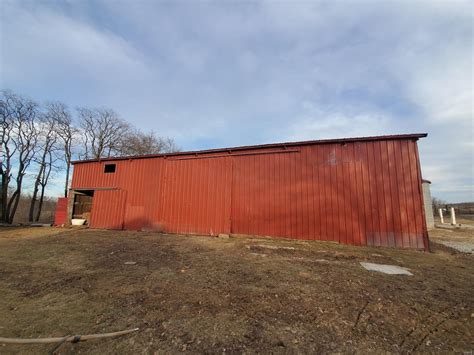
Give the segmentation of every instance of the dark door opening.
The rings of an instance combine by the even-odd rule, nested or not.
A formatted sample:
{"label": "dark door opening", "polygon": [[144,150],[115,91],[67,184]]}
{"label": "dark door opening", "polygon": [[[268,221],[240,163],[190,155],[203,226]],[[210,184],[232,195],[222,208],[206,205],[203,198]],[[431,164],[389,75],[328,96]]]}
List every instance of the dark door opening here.
{"label": "dark door opening", "polygon": [[73,210],[72,217],[74,219],[85,219],[89,224],[94,192],[94,190],[83,190],[81,191],[75,191]]}

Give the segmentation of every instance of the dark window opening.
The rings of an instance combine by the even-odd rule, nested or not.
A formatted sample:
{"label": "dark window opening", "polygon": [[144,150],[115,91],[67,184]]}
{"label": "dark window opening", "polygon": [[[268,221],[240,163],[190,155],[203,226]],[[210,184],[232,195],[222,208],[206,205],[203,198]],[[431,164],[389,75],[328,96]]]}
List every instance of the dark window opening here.
{"label": "dark window opening", "polygon": [[116,169],[116,164],[105,164],[104,169],[104,173],[115,173]]}

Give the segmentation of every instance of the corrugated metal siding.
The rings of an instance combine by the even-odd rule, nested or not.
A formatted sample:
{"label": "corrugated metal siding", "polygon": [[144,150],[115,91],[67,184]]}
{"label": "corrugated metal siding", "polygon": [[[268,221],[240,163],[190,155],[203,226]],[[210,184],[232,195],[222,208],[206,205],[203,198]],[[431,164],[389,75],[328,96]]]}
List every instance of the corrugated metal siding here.
{"label": "corrugated metal siding", "polygon": [[63,198],[58,198],[56,206],[55,213],[54,226],[58,226],[62,225],[66,222],[67,218],[68,197],[61,197]]}
{"label": "corrugated metal siding", "polygon": [[405,141],[373,142],[302,147],[300,153],[239,157],[234,158],[234,169],[232,209],[232,233],[284,237],[299,239],[334,241],[347,244],[362,245],[375,245],[423,248],[423,227],[415,149],[415,143]]}
{"label": "corrugated metal siding", "polygon": [[121,167],[122,173],[120,180],[120,187],[127,191],[127,199],[124,224],[126,229],[156,228],[157,223],[157,217],[159,212],[161,193],[160,189],[162,179],[160,175],[162,171],[163,161],[160,159],[156,160],[131,160]]}
{"label": "corrugated metal siding", "polygon": [[159,218],[165,231],[176,233],[189,233],[215,235],[230,232],[231,171],[231,158],[227,157],[222,158],[167,160],[165,164],[163,187],[161,198]]}
{"label": "corrugated metal siding", "polygon": [[126,192],[122,190],[98,190],[94,192],[93,203],[91,213],[90,226],[93,228],[116,229],[123,229],[124,223],[124,210],[125,206]]}
{"label": "corrugated metal siding", "polygon": [[[222,152],[204,156],[196,155],[115,161],[117,169],[115,174],[103,174],[103,162],[92,162],[75,165],[72,188],[118,188],[126,193],[123,222],[126,229],[154,228],[174,233],[208,234],[229,233],[281,237],[308,240],[324,240],[356,245],[392,246],[408,248],[428,248],[421,187],[421,177],[416,139],[399,139],[347,142],[338,142],[277,149],[273,147],[256,151]],[[94,205],[102,205],[106,212],[97,212],[95,223],[103,227],[107,222],[98,220],[116,214],[114,205],[98,196],[103,196],[99,189],[94,196]]]}

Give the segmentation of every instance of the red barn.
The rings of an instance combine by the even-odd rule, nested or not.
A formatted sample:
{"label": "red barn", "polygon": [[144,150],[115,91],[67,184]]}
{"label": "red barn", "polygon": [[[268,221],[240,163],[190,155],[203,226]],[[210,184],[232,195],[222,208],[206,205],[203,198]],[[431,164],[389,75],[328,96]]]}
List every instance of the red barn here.
{"label": "red barn", "polygon": [[428,249],[428,239],[424,215],[421,174],[417,144],[417,140],[427,134],[402,135],[283,143],[143,156],[112,158],[74,162],[74,171],[71,188],[69,217],[87,219],[91,228],[121,229],[137,230],[148,229],[174,233],[209,235],[226,234],[268,236],[306,240],[322,240],[354,245],[368,245]]}

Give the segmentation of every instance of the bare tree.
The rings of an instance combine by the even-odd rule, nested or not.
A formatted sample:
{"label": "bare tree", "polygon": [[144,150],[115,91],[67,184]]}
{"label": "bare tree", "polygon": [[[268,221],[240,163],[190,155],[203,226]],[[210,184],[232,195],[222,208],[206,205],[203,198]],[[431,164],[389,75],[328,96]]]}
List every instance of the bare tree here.
{"label": "bare tree", "polygon": [[160,139],[162,143],[162,150],[161,152],[167,153],[178,152],[181,150],[176,143],[173,138],[167,137],[161,137]]}
{"label": "bare tree", "polygon": [[71,166],[73,146],[78,129],[73,125],[72,116],[66,105],[60,102],[54,102],[46,105],[48,114],[56,123],[56,130],[59,142],[60,142],[63,159],[65,166],[65,176],[64,197],[67,197],[68,193],[69,179]]}
{"label": "bare tree", "polygon": [[144,133],[142,131],[135,129],[136,130],[131,130],[121,139],[120,155],[124,156],[154,154],[174,152],[179,150],[176,145],[173,139],[166,137],[159,137],[154,132]]}
{"label": "bare tree", "polygon": [[47,186],[52,171],[54,167],[55,158],[53,153],[54,152],[50,150],[47,154],[45,161],[45,168],[40,181],[40,193],[38,206],[35,217],[34,216],[34,221],[39,222],[40,218],[43,211],[43,207],[45,196],[46,184]]}
{"label": "bare tree", "polygon": [[[0,134],[1,140],[0,151],[1,155],[0,166],[0,221],[10,223],[12,222],[23,194],[25,176],[32,166],[38,166],[34,178],[29,209],[29,221],[36,221],[40,219],[47,184],[54,169],[64,169],[65,175],[64,196],[67,197],[72,157],[76,142],[82,142],[79,158],[94,159],[113,156],[140,155],[173,152],[179,150],[172,138],[158,136],[153,132],[145,133],[134,128],[119,117],[113,109],[77,108],[79,128],[75,126],[71,114],[63,103],[57,102],[46,104],[46,111],[40,115],[39,106],[33,101],[4,89],[0,94]],[[58,160],[64,162],[57,165]]]}
{"label": "bare tree", "polygon": [[54,105],[48,105],[49,109],[43,114],[39,120],[38,127],[38,156],[33,160],[38,164],[39,168],[35,179],[32,197],[31,197],[29,213],[29,221],[31,222],[39,220],[41,214],[46,186],[49,180],[50,175],[53,168],[53,163],[55,159],[53,153],[56,153],[57,147],[57,143],[59,138],[58,133],[58,122]]}
{"label": "bare tree", "polygon": [[2,156],[0,162],[1,189],[0,196],[0,200],[1,204],[0,209],[0,221],[4,222],[8,222],[8,212],[7,208],[9,184],[12,177],[12,163],[13,157],[16,152],[14,147],[12,146],[11,142],[13,134],[13,116],[12,112],[14,105],[13,103],[14,97],[12,93],[8,91],[2,91],[1,94],[0,105],[1,133],[1,148]]}
{"label": "bare tree", "polygon": [[100,109],[78,108],[78,113],[83,143],[83,152],[81,157],[87,159],[97,159],[99,158],[120,155],[120,149],[122,138],[127,134],[130,129],[129,124],[120,118],[116,112],[110,109]]}
{"label": "bare tree", "polygon": [[[29,166],[34,156],[37,142],[37,131],[36,122],[38,111],[38,106],[35,102],[7,91],[2,91],[1,107],[0,112],[2,123],[2,129],[6,128],[2,133],[2,147],[5,151],[2,161],[2,217],[4,222],[12,223],[17,208],[21,193],[24,177]],[[8,194],[10,183],[13,178],[17,185],[13,188],[11,196]]]}
{"label": "bare tree", "polygon": [[435,212],[436,214],[440,207],[441,208],[442,208],[446,206],[446,202],[443,200],[436,197],[433,197],[432,200],[432,207],[434,212]]}

